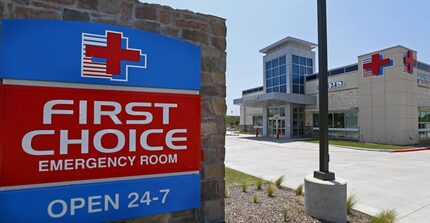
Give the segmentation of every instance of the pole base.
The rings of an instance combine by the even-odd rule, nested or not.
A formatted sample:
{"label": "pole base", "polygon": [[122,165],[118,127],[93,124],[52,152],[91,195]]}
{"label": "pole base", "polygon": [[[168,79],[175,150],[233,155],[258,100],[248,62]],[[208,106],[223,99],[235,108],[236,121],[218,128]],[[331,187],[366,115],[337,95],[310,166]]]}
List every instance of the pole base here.
{"label": "pole base", "polygon": [[325,181],[331,181],[335,180],[335,173],[331,172],[324,172],[318,171],[314,171],[314,175],[313,173],[314,178],[315,178]]}
{"label": "pole base", "polygon": [[347,194],[347,184],[345,180],[338,177],[336,180],[331,181],[327,181],[321,180],[316,178],[311,175],[305,176],[305,182],[304,186],[305,190],[305,210],[306,214],[318,219],[330,222],[343,223],[347,223],[347,212],[346,208]]}

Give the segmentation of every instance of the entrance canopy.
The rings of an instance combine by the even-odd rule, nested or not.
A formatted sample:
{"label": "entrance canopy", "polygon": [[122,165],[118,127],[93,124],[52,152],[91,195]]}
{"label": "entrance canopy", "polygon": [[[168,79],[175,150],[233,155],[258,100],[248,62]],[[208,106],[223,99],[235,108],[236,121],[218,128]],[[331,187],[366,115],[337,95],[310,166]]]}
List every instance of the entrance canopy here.
{"label": "entrance canopy", "polygon": [[312,105],[316,104],[316,96],[312,96],[300,94],[289,94],[274,92],[270,93],[243,97],[235,100],[232,102],[236,105],[241,105],[249,107],[260,107],[275,106],[284,105],[288,103],[308,105]]}

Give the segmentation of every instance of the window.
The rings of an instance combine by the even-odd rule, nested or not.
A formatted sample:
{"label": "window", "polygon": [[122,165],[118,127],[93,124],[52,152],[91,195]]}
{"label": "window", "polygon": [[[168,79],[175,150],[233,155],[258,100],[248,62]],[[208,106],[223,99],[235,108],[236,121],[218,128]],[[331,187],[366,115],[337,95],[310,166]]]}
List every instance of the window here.
{"label": "window", "polygon": [[293,135],[295,136],[299,136],[304,134],[304,106],[302,105],[293,105]]}
{"label": "window", "polygon": [[319,127],[319,114],[318,113],[314,113],[313,116],[313,127]]}
{"label": "window", "polygon": [[263,120],[262,116],[253,116],[253,126],[263,126]]}
{"label": "window", "polygon": [[419,112],[418,115],[418,132],[419,140],[430,140],[430,112]]}
{"label": "window", "polygon": [[[335,138],[346,138],[351,139],[358,140],[359,135],[358,122],[358,116],[357,112],[348,112],[344,113],[329,113],[328,118],[329,136]],[[313,135],[319,135],[319,114],[314,112],[313,117],[313,128],[314,126]]]}
{"label": "window", "polygon": [[345,128],[345,124],[344,113],[334,113],[334,117],[333,122],[334,122],[333,124],[334,128]]}
{"label": "window", "polygon": [[345,127],[348,128],[358,128],[358,119],[357,112],[348,112],[346,113],[345,114]]}
{"label": "window", "polygon": [[280,57],[272,60],[265,63],[265,71],[266,89],[266,93],[277,92],[286,93],[286,86],[282,86],[282,85],[286,85],[286,56],[282,56]]}
{"label": "window", "polygon": [[285,107],[275,107],[271,108],[268,108],[268,117],[274,117],[279,115],[279,117],[285,117]]}
{"label": "window", "polygon": [[313,61],[311,58],[301,57],[296,55],[292,55],[292,93],[303,94],[305,94],[305,78],[303,77],[313,74]]}

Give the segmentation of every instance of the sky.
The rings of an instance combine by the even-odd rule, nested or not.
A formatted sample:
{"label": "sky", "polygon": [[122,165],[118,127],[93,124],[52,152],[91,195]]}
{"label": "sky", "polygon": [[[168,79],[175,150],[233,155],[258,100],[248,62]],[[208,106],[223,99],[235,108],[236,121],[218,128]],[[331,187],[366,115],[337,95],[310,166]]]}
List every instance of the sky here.
{"label": "sky", "polygon": [[[145,2],[166,5],[179,9],[188,9],[195,12],[214,15],[225,18],[227,27],[227,70],[226,75],[227,95],[226,99],[227,107],[227,115],[239,115],[239,106],[233,105],[233,99],[240,98],[243,90],[263,85],[263,54],[259,53],[259,50],[287,36],[291,36],[315,43],[317,43],[317,29],[316,0],[193,0],[154,0]],[[397,45],[402,45],[411,49],[418,51],[417,57],[419,61],[430,63],[430,0],[327,0],[328,63],[330,69],[350,64],[357,63],[357,56]]]}

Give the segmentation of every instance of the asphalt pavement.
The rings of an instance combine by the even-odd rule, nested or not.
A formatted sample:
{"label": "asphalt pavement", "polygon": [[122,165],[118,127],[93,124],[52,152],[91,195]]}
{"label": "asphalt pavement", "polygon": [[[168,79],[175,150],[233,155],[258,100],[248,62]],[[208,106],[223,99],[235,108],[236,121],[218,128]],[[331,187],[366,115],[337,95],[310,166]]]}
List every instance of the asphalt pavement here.
{"label": "asphalt pavement", "polygon": [[[359,150],[334,146],[330,146],[330,171],[335,172],[336,176],[347,180],[348,194],[353,193],[358,200],[357,210],[373,215],[384,209],[395,209],[398,214],[400,223],[430,223],[430,150],[401,153],[396,153]],[[301,141],[296,141],[283,139],[279,140],[271,138],[259,138],[244,136],[226,136],[226,166],[268,180],[273,180],[285,174],[284,186],[294,188],[303,182],[305,176],[313,173],[319,167],[318,144]]]}

